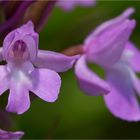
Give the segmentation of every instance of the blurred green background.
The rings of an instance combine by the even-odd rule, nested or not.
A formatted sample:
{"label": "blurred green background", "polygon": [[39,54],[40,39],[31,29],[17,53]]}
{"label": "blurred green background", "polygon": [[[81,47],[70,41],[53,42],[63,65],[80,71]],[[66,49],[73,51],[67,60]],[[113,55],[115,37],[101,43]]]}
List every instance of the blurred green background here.
{"label": "blurred green background", "polygon": [[[94,139],[105,138],[140,138],[140,122],[129,122],[123,121],[115,117],[109,112],[104,103],[103,97],[99,97],[89,96],[85,95],[78,87],[74,74],[73,70],[69,70],[69,71],[61,74],[62,80],[62,85],[58,100],[54,103],[48,103],[38,98],[33,101],[30,108],[27,112],[22,115],[12,115],[15,123],[13,126],[13,130],[21,130],[25,131],[25,135],[23,138],[33,139],[37,138],[40,139],[55,138],[53,139],[72,138],[70,139],[77,138],[81,139],[96,138]],[[140,38],[139,40],[140,32],[140,1],[98,1],[96,5],[92,7],[88,8],[79,7],[70,12],[65,12],[60,9],[56,7],[53,12],[49,19],[48,23],[44,29],[40,34],[40,49],[43,49],[55,51],[61,51],[70,46],[83,43],[85,37],[101,23],[118,15],[124,10],[129,7],[133,7],[137,10],[133,16],[137,21],[137,26],[130,39],[138,46],[140,46]],[[94,70],[102,76],[102,71],[98,67],[94,66]],[[4,102],[6,104],[6,100],[4,101],[0,98],[0,102]]]}

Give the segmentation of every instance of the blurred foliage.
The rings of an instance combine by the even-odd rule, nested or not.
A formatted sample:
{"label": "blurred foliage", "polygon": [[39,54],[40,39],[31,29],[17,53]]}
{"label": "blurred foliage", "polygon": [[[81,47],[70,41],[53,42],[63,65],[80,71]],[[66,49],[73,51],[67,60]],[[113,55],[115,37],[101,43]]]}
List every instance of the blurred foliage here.
{"label": "blurred foliage", "polygon": [[[61,74],[62,78],[62,85],[60,94],[58,100],[54,103],[47,103],[42,100],[38,98],[33,101],[30,108],[28,112],[18,116],[16,115],[12,115],[16,124],[13,128],[13,130],[23,130],[26,134],[24,138],[74,138],[111,138],[140,138],[139,131],[140,127],[140,123],[130,122],[126,122],[116,118],[109,112],[105,105],[102,97],[98,97],[88,96],[83,93],[79,88],[76,81],[73,70],[69,71]],[[138,46],[140,46],[139,35],[140,37],[140,2],[132,0],[133,1],[98,1],[96,7],[85,8],[79,7],[71,12],[65,12],[58,8],[55,8],[50,18],[48,23],[45,28],[40,34],[40,49],[44,49],[56,51],[61,51],[69,46],[83,43],[85,37],[101,23],[118,15],[124,10],[129,7],[133,7],[137,9],[133,17],[137,20],[137,26],[131,38],[132,41]],[[0,99],[0,102],[6,104],[7,99],[7,95],[3,95]],[[95,66],[94,67],[95,71],[101,75],[103,75],[101,70]]]}

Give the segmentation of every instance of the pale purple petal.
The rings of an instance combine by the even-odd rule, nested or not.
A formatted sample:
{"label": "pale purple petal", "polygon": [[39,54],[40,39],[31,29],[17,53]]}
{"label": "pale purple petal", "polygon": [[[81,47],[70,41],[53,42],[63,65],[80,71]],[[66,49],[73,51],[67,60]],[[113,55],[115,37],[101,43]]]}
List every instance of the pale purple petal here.
{"label": "pale purple petal", "polygon": [[90,42],[93,38],[99,36],[103,33],[109,30],[111,29],[109,28],[114,28],[116,26],[120,24],[125,20],[127,19],[134,13],[135,9],[133,8],[129,8],[127,9],[120,15],[112,19],[105,22],[97,27],[96,30],[95,30],[86,38],[85,43],[86,44]]}
{"label": "pale purple petal", "polygon": [[6,109],[9,112],[14,112],[18,114],[21,114],[25,112],[29,109],[30,105],[29,92],[29,91],[26,85],[23,85],[19,82],[18,84],[18,80],[15,84],[14,82],[15,81],[13,81],[10,86],[10,91],[8,99],[8,103]]}
{"label": "pale purple petal", "polygon": [[58,72],[62,72],[66,71],[71,68],[72,68],[74,63],[75,63],[76,59],[79,58],[79,55],[73,56],[67,56],[60,53],[53,52],[51,51],[47,51],[39,50],[38,53],[37,57],[34,63],[34,65],[40,68],[46,68],[51,69]]}
{"label": "pale purple petal", "polygon": [[20,27],[16,29],[15,30],[20,33],[24,33],[22,34],[20,34],[20,36],[29,35],[27,34],[35,35],[36,37],[36,32],[34,30],[34,26],[32,21],[30,20],[25,24],[24,24]]}
{"label": "pale purple petal", "polygon": [[134,70],[134,71],[139,72],[140,72],[140,51],[139,50],[133,43],[129,42],[126,44],[126,45],[125,49],[123,53],[123,58],[121,59],[124,59],[129,62],[129,63]]}
{"label": "pale purple petal", "polygon": [[23,63],[19,66],[15,63],[8,63],[6,68],[9,73],[9,87],[10,91],[8,99],[8,103],[7,108],[6,106],[7,111],[11,112],[15,112],[16,113],[21,114],[28,110],[30,106],[29,92],[29,88],[32,86],[32,82],[30,78],[30,75],[32,71],[34,71],[33,65],[29,62],[28,61]]}
{"label": "pale purple petal", "polygon": [[76,6],[80,6],[87,7],[95,5],[96,1],[97,0],[58,0],[57,5],[57,6],[66,11],[70,11],[74,9]]}
{"label": "pale purple petal", "polygon": [[23,137],[24,133],[25,132],[19,131],[14,132],[8,131],[7,131],[0,129],[0,139],[3,140],[1,139],[14,140],[18,140]]}
{"label": "pale purple petal", "polygon": [[107,78],[108,81],[112,87],[112,89],[110,93],[108,95],[104,96],[105,101],[108,108],[112,113],[115,116],[124,120],[131,121],[136,121],[140,120],[140,108],[133,85],[133,82],[131,78],[131,74],[128,66],[124,63],[118,63],[108,71]]}
{"label": "pale purple petal", "polygon": [[92,40],[89,44],[85,45],[85,52],[88,58],[88,61],[97,63],[98,64],[104,67],[108,67],[113,64],[117,62],[120,58],[122,54],[126,44],[135,26],[135,20],[125,20],[120,24],[112,28],[111,28],[107,31],[102,34],[98,37]]}
{"label": "pale purple petal", "polygon": [[109,86],[105,81],[100,78],[86,66],[85,57],[86,56],[82,56],[77,62],[75,66],[75,73],[78,80],[79,85],[82,91],[83,90],[86,94],[91,95],[102,95],[106,94],[110,91],[110,87]]}
{"label": "pale purple petal", "polygon": [[53,102],[57,99],[59,92],[61,84],[61,80],[59,75],[54,71],[47,69],[36,69],[32,72],[31,77],[33,84],[30,90],[34,93],[39,97],[44,100],[48,102]]}
{"label": "pale purple petal", "polygon": [[30,106],[29,89],[32,85],[32,80],[31,82],[30,75],[32,71],[34,71],[33,65],[30,62],[26,61],[28,62],[23,62],[22,65],[18,65],[15,63],[8,63],[6,69],[9,74],[8,73],[9,83],[9,87],[10,91],[8,99],[8,103],[7,108],[6,106],[7,111],[11,112],[15,112],[16,113],[21,114],[28,110]]}

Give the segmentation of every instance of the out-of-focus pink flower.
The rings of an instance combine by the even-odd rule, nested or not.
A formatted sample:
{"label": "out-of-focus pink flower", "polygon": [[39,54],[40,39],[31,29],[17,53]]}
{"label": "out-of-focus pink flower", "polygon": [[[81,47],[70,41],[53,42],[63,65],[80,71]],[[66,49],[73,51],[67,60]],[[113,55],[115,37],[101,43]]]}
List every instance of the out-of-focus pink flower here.
{"label": "out-of-focus pink flower", "polygon": [[74,9],[75,7],[80,6],[86,7],[93,6],[95,5],[96,1],[97,0],[58,0],[57,5],[57,6],[66,11],[70,11]]}
{"label": "out-of-focus pink flower", "polygon": [[[81,57],[77,62],[75,68],[75,73],[79,83],[80,87],[83,91],[89,95],[104,95],[106,103],[110,111],[116,116],[122,119],[130,121],[135,121],[140,120],[140,110],[139,106],[138,101],[135,96],[135,92],[136,88],[140,93],[140,89],[139,83],[134,73],[131,69],[130,65],[132,65],[136,70],[140,70],[138,65],[139,61],[138,51],[134,48],[132,44],[128,43],[129,38],[136,24],[135,20],[127,18],[134,12],[134,8],[130,8],[125,11],[119,16],[113,19],[106,22],[101,25],[87,37],[83,46],[83,50],[84,54]],[[97,76],[96,74],[87,67],[86,63],[94,63],[99,65],[105,70],[107,78],[106,81]],[[129,59],[130,64],[129,65],[126,63],[126,59],[123,58],[129,56],[128,49],[129,49],[130,54],[134,52],[134,56]]]}

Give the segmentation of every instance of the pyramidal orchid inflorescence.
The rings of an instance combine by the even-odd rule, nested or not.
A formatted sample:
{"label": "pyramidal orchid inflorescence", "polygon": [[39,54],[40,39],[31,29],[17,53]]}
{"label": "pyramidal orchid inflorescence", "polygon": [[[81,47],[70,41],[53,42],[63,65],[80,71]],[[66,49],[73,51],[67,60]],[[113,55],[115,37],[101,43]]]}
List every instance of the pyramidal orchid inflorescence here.
{"label": "pyramidal orchid inflorescence", "polygon": [[[29,109],[30,105],[29,91],[31,91],[37,95],[39,97],[44,100],[48,102],[53,102],[57,99],[59,92],[61,84],[61,79],[57,72],[63,72],[67,70],[72,67],[75,61],[78,57],[78,56],[69,57],[62,54],[49,51],[38,50],[38,45],[39,39],[38,34],[34,31],[34,27],[32,22],[30,20],[28,23],[14,30],[8,34],[5,38],[3,43],[3,47],[1,49],[1,60],[4,60],[8,63],[5,65],[0,65],[0,74],[1,72],[0,79],[0,94],[1,94],[8,89],[10,90],[7,107],[6,106],[7,111],[11,112],[15,112],[19,114],[23,113]],[[40,67],[45,66],[45,69]]]}
{"label": "pyramidal orchid inflorescence", "polygon": [[[75,68],[75,73],[79,83],[81,90],[82,90],[89,95],[104,95],[105,101],[110,111],[116,116],[122,119],[130,121],[135,121],[140,120],[140,110],[139,106],[138,101],[135,94],[135,89],[140,92],[139,86],[139,82],[131,67],[138,68],[137,63],[140,63],[137,59],[139,54],[132,44],[128,42],[131,34],[136,24],[135,20],[128,19],[130,15],[134,12],[134,8],[130,8],[125,11],[119,16],[113,19],[106,22],[101,25],[87,37],[83,46],[83,54],[76,63]],[[94,63],[99,65],[105,70],[106,74],[106,80],[102,79],[87,67],[86,63]],[[129,57],[131,55],[134,57]]]}

